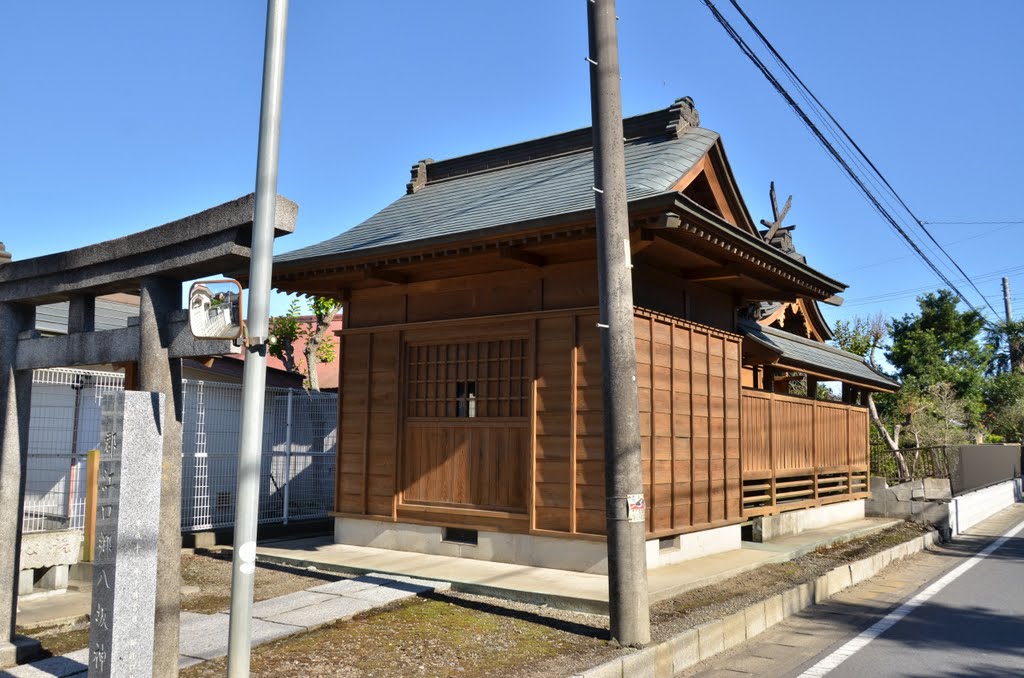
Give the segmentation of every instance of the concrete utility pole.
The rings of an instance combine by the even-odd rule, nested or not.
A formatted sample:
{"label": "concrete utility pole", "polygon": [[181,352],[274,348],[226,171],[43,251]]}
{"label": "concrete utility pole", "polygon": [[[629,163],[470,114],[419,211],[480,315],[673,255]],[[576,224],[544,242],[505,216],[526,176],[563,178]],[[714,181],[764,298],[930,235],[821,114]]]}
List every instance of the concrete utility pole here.
{"label": "concrete utility pole", "polygon": [[1012,323],[1012,307],[1010,294],[1009,277],[1003,277],[1002,282],[1005,313],[1005,318],[1007,323]]}
{"label": "concrete utility pole", "polygon": [[276,204],[278,161],[288,0],[268,0],[256,187],[247,315],[248,330],[244,362],[235,522],[227,668],[229,678],[246,678],[250,672],[251,630],[262,435],[264,410],[269,306]]}
{"label": "concrete utility pole", "polygon": [[587,0],[594,159],[594,187],[596,207],[603,387],[607,533],[610,626],[611,636],[623,646],[642,646],[650,641],[649,614],[645,547],[646,525],[642,478],[631,265],[615,6],[614,0]]}

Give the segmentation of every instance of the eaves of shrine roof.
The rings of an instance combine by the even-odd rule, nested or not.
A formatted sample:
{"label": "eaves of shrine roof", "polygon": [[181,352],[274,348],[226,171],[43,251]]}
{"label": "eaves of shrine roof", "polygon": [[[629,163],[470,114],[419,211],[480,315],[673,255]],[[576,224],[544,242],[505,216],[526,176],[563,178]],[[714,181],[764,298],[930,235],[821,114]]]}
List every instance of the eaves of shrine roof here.
{"label": "eaves of shrine roof", "polygon": [[900,388],[900,383],[869,366],[861,356],[781,330],[742,319],[737,326],[745,340],[755,342],[776,355],[775,363],[780,367],[806,371],[820,376],[846,381],[883,392],[894,392]]}

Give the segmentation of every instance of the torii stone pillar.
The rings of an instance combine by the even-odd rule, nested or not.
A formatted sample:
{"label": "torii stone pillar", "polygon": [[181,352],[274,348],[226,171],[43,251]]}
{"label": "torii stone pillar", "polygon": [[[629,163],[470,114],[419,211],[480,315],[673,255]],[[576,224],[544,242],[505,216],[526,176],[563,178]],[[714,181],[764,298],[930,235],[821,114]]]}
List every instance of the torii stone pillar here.
{"label": "torii stone pillar", "polygon": [[[7,628],[8,637],[0,639],[0,667],[13,664],[15,653],[15,612],[30,404],[31,370],[44,368],[107,364],[138,364],[136,389],[164,393],[166,405],[163,426],[162,501],[157,563],[157,587],[154,644],[154,676],[177,676],[179,640],[181,451],[181,359],[241,352],[230,340],[196,340],[188,330],[188,312],[181,308],[182,281],[246,270],[250,254],[254,200],[253,194],[147,231],[75,250],[0,265],[0,544],[0,612],[0,630]],[[95,296],[118,292],[141,293],[139,322],[117,330],[95,331]],[[33,331],[35,305],[69,301],[68,335],[43,338]],[[274,236],[292,233],[297,215],[297,205],[278,195]],[[9,260],[0,247],[0,263]]]}
{"label": "torii stone pillar", "polygon": [[182,395],[181,374],[181,359],[171,359],[167,348],[171,343],[161,334],[161,327],[167,327],[170,314],[181,307],[182,283],[172,279],[149,277],[142,279],[140,298],[138,384],[134,385],[138,390],[170,395],[164,408],[161,498],[176,497],[178,501],[162,501],[160,517],[154,639],[154,647],[165,650],[153,656],[153,671],[155,676],[176,676],[178,663],[179,631],[177,620],[180,612],[181,506]]}
{"label": "torii stone pillar", "polygon": [[[0,667],[15,664],[21,654],[30,653],[38,643],[27,642],[15,635],[16,612],[25,480],[24,471],[27,459],[32,372],[28,371],[19,372],[15,369],[18,335],[33,328],[35,320],[35,307],[10,303],[0,303],[0,506],[15,509],[0,517],[0,544],[7,545],[0,549],[0,614],[7,627],[1,629],[5,635],[0,638]],[[6,263],[10,255],[0,259],[0,264]],[[4,249],[0,242],[0,252]]]}

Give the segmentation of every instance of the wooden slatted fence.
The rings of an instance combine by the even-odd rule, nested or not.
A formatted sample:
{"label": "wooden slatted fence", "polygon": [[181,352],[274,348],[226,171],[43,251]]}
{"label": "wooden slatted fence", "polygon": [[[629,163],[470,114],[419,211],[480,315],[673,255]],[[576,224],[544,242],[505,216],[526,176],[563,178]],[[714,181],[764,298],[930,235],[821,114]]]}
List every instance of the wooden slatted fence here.
{"label": "wooden slatted fence", "polygon": [[744,517],[752,517],[868,496],[868,413],[863,407],[744,389],[742,396],[742,480]]}

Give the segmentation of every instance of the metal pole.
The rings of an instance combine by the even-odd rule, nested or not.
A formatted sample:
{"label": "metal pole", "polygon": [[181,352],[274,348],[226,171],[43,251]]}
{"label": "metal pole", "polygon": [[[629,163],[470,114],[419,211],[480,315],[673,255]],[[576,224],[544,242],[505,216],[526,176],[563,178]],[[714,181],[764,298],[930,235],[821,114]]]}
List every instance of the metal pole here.
{"label": "metal pole", "polygon": [[1012,323],[1012,306],[1010,292],[1009,277],[1002,277],[1002,283],[1004,300],[1005,318],[1007,323]]}
{"label": "metal pole", "polygon": [[269,306],[277,185],[278,157],[288,0],[268,0],[265,52],[257,166],[256,190],[249,283],[247,354],[244,361],[242,400],[240,418],[240,443],[236,502],[227,671],[229,677],[248,677],[250,668],[251,619],[255,562],[259,482],[266,373],[266,345],[269,321]]}
{"label": "metal pole", "polygon": [[285,472],[283,494],[283,523],[287,525],[289,516],[289,488],[291,477],[292,435],[293,399],[293,389],[289,388],[288,392],[287,401],[286,432],[285,463]]}
{"label": "metal pole", "polygon": [[596,205],[601,341],[602,350],[606,501],[610,627],[612,637],[623,646],[642,646],[650,641],[645,542],[646,526],[640,443],[633,300],[616,22],[615,0],[587,0],[590,56],[589,54],[594,146],[594,188]]}

